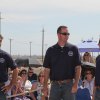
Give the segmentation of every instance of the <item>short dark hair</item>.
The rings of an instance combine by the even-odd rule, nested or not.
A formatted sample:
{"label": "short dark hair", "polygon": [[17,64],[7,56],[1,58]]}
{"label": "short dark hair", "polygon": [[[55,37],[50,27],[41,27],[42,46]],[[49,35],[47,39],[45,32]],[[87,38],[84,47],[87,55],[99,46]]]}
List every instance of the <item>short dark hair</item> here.
{"label": "short dark hair", "polygon": [[0,33],[0,38],[3,39],[3,37]]}
{"label": "short dark hair", "polygon": [[29,66],[28,70],[33,70],[32,67]]}
{"label": "short dark hair", "polygon": [[23,72],[27,73],[27,70],[26,69],[22,69],[19,73],[19,76],[21,76]]}
{"label": "short dark hair", "polygon": [[67,26],[59,26],[57,30],[57,33],[60,33],[62,29],[63,28],[67,28]]}

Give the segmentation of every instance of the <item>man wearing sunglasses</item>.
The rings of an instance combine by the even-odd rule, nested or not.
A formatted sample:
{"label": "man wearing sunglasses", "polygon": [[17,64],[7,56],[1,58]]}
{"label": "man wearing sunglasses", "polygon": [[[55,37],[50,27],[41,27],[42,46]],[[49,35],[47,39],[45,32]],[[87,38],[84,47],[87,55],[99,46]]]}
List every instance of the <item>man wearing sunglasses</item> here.
{"label": "man wearing sunglasses", "polygon": [[69,43],[68,44],[69,35],[68,28],[65,26],[59,26],[57,30],[57,32],[58,42],[54,45],[48,48],[47,52],[46,53],[43,65],[45,68],[44,73],[45,77],[44,82],[44,89],[43,87],[44,95],[45,95],[47,88],[47,83],[50,76],[51,83],[51,87],[49,100],[75,100],[75,93],[77,92],[78,82],[80,77],[81,71],[81,62],[79,52],[77,47]]}
{"label": "man wearing sunglasses", "polygon": [[[6,93],[11,89],[14,84],[16,84],[18,72],[18,70],[17,66],[10,55],[4,51],[0,49],[0,100],[7,100],[6,97]],[[13,71],[12,75],[12,79],[10,83],[11,84],[9,84],[5,86],[5,84],[8,80],[8,68],[9,68]],[[0,35],[0,45],[1,47],[2,40],[3,38],[1,34]]]}

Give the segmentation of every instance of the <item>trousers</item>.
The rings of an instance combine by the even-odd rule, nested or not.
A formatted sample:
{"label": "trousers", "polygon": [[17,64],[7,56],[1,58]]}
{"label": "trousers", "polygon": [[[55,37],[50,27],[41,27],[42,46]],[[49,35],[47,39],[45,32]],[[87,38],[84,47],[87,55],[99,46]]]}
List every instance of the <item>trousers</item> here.
{"label": "trousers", "polygon": [[0,83],[0,96],[0,100],[6,100],[6,94],[2,91],[1,90],[2,90],[2,86],[6,85],[4,83]]}
{"label": "trousers", "polygon": [[96,88],[94,100],[100,100],[100,88]]}
{"label": "trousers", "polygon": [[63,82],[60,84],[57,82],[52,82],[51,84],[51,88],[50,93],[49,100],[75,100],[75,94],[73,93],[71,93],[72,88],[73,84],[73,80],[72,80],[68,82]]}

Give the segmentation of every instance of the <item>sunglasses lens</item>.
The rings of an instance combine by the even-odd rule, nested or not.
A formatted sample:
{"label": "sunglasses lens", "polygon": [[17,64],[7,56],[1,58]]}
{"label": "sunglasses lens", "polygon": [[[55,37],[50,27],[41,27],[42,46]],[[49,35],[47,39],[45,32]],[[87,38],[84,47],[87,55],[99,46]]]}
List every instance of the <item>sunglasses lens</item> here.
{"label": "sunglasses lens", "polygon": [[70,35],[70,33],[68,33],[64,32],[66,33],[61,33],[59,34],[66,35]]}
{"label": "sunglasses lens", "polygon": [[32,73],[34,72],[30,72],[28,73]]}
{"label": "sunglasses lens", "polygon": [[92,74],[90,73],[86,73],[86,75]]}

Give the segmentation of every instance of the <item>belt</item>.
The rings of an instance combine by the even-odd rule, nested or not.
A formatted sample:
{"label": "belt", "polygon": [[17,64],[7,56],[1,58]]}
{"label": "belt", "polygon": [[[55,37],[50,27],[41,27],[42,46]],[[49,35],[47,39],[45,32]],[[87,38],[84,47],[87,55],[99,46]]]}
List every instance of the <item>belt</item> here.
{"label": "belt", "polygon": [[100,89],[100,86],[95,87],[99,89]]}
{"label": "belt", "polygon": [[52,81],[52,82],[60,84],[67,83],[68,83],[73,79],[68,79],[66,80],[62,80],[58,81],[54,80],[56,81]]}

